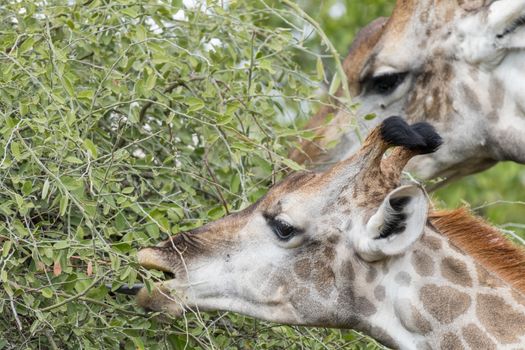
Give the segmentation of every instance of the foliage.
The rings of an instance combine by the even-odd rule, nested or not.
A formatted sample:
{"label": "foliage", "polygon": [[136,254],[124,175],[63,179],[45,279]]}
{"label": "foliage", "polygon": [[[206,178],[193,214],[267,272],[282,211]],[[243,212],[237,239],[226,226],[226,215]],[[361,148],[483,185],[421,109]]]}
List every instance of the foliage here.
{"label": "foliage", "polygon": [[[329,71],[336,71],[335,60],[318,31],[298,13],[278,1],[208,1],[208,5],[195,5],[192,1],[74,0],[5,0],[0,6],[0,305],[0,349],[74,348],[87,349],[143,348],[204,349],[293,349],[380,348],[377,344],[353,332],[279,326],[232,314],[196,314],[181,320],[165,320],[155,315],[145,315],[126,297],[110,295],[110,290],[140,280],[151,283],[164,277],[161,273],[140,269],[134,257],[138,248],[220,217],[258,199],[282,174],[282,168],[300,168],[286,158],[287,150],[294,146],[295,136],[310,137],[300,127],[319,105],[319,81],[330,82]],[[341,54],[345,53],[355,31],[373,17],[390,11],[392,1],[378,0],[368,2],[303,0],[299,3],[325,31]],[[449,199],[469,194],[448,192]]]}
{"label": "foliage", "polygon": [[0,189],[0,314],[0,348],[184,348],[186,343],[191,348],[318,348],[350,342],[362,347],[361,336],[354,333],[281,327],[238,316],[188,315],[187,320],[165,323],[153,315],[144,315],[129,298],[110,296],[110,289],[142,280],[149,284],[163,277],[160,273],[140,268],[134,258],[137,248],[150,245],[174,233],[196,227],[257,200],[280,175],[282,167],[299,168],[285,156],[300,129],[295,125],[311,115],[323,69],[298,67],[299,53],[317,63],[322,55],[311,52],[304,44],[308,37],[295,29],[305,21],[282,4],[244,1],[203,5],[163,1],[10,1],[3,2],[0,8],[0,119],[1,170]]}

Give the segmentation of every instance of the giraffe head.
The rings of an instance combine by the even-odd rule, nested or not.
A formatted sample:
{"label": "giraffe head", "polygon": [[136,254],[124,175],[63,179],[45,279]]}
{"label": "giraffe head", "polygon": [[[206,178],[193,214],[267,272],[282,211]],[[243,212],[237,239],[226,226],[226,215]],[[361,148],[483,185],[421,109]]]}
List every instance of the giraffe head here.
{"label": "giraffe head", "polygon": [[[354,102],[358,104],[357,119],[374,112],[378,117],[373,122],[362,121],[361,129],[365,130],[391,115],[399,115],[410,122],[427,121],[433,124],[445,141],[443,147],[436,153],[417,157],[409,163],[409,168],[424,178],[444,177],[455,178],[485,169],[501,160],[512,160],[525,164],[524,140],[522,136],[525,130],[525,0],[519,0],[398,0],[391,17],[378,19],[362,30],[354,42],[344,64]],[[351,116],[345,111],[330,111],[325,108],[310,123],[310,127],[317,128],[320,140],[304,145],[303,150],[295,151],[292,158],[300,162],[311,157],[315,163],[344,159],[358,148],[359,142],[351,125]],[[340,137],[341,141],[336,148],[323,155],[322,146]],[[336,116],[327,127],[321,125],[328,112],[334,112]]]}
{"label": "giraffe head", "polygon": [[[421,235],[426,222],[428,206],[425,192],[416,184],[400,185],[401,170],[414,155],[432,152],[440,146],[441,140],[430,125],[421,123],[410,126],[401,118],[394,117],[388,119],[371,133],[358,154],[322,173],[303,173],[291,176],[269,190],[268,194],[250,207],[193,231],[179,234],[155,247],[145,248],[139,252],[138,259],[141,266],[167,271],[173,274],[174,278],[158,284],[151,294],[143,288],[138,295],[139,304],[149,309],[166,311],[177,315],[187,309],[233,311],[271,321],[292,324],[361,328],[377,307],[365,297],[367,286],[354,283],[358,278],[365,278],[369,263],[396,258],[403,255]],[[385,158],[386,149],[398,145],[389,154]]]}

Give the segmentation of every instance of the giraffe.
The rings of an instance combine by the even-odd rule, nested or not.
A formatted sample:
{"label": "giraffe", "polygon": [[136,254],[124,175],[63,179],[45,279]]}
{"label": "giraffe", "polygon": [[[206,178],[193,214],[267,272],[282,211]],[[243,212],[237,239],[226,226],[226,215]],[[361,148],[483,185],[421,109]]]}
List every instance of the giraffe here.
{"label": "giraffe", "polygon": [[[320,167],[344,159],[357,150],[360,144],[355,128],[365,132],[390,115],[399,115],[410,122],[427,121],[434,125],[445,141],[444,146],[436,153],[415,157],[406,168],[423,179],[442,178],[447,181],[487,169],[498,162],[508,160],[525,164],[525,50],[525,0],[397,0],[392,16],[375,20],[358,34],[343,65],[352,99],[358,106],[355,114],[336,101],[338,108],[324,106],[309,122],[306,128],[316,130],[313,141],[306,141],[289,156],[298,163],[312,163]],[[362,118],[372,113],[378,116],[369,122]],[[337,146],[327,149],[337,141]]]}
{"label": "giraffe", "polygon": [[156,283],[151,293],[145,288],[138,290],[137,301],[143,308],[180,315],[188,310],[210,311],[217,310],[232,311],[261,319],[285,324],[347,328],[363,331],[393,349],[524,349],[525,340],[525,252],[508,242],[497,230],[463,210],[448,212],[429,211],[429,201],[425,192],[419,185],[402,179],[402,169],[412,157],[433,152],[441,145],[441,138],[428,123],[417,123],[410,126],[401,117],[391,117],[373,130],[355,155],[322,172],[305,172],[291,175],[274,187],[260,200],[243,210],[189,232],[181,233],[156,246],[140,249],[137,260],[143,267],[169,272],[172,278]]}

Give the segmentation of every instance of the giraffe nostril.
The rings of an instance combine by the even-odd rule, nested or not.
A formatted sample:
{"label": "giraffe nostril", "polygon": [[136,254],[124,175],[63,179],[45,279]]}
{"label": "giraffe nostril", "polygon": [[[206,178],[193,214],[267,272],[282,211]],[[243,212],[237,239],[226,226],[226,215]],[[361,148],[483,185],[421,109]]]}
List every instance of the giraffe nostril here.
{"label": "giraffe nostril", "polygon": [[167,280],[175,279],[176,277],[174,273],[173,272],[165,271],[163,272],[164,276],[164,279]]}

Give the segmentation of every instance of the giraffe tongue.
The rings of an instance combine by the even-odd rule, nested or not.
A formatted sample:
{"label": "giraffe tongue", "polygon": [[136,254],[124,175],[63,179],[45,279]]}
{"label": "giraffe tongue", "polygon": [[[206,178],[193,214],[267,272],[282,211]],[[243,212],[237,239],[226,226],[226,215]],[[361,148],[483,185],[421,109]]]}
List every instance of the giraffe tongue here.
{"label": "giraffe tongue", "polygon": [[120,287],[113,291],[111,291],[112,285],[111,287],[111,283],[105,286],[110,290],[110,295],[118,294],[131,295],[137,295],[137,294],[144,286],[144,284],[134,284],[131,288],[126,285],[124,285]]}

